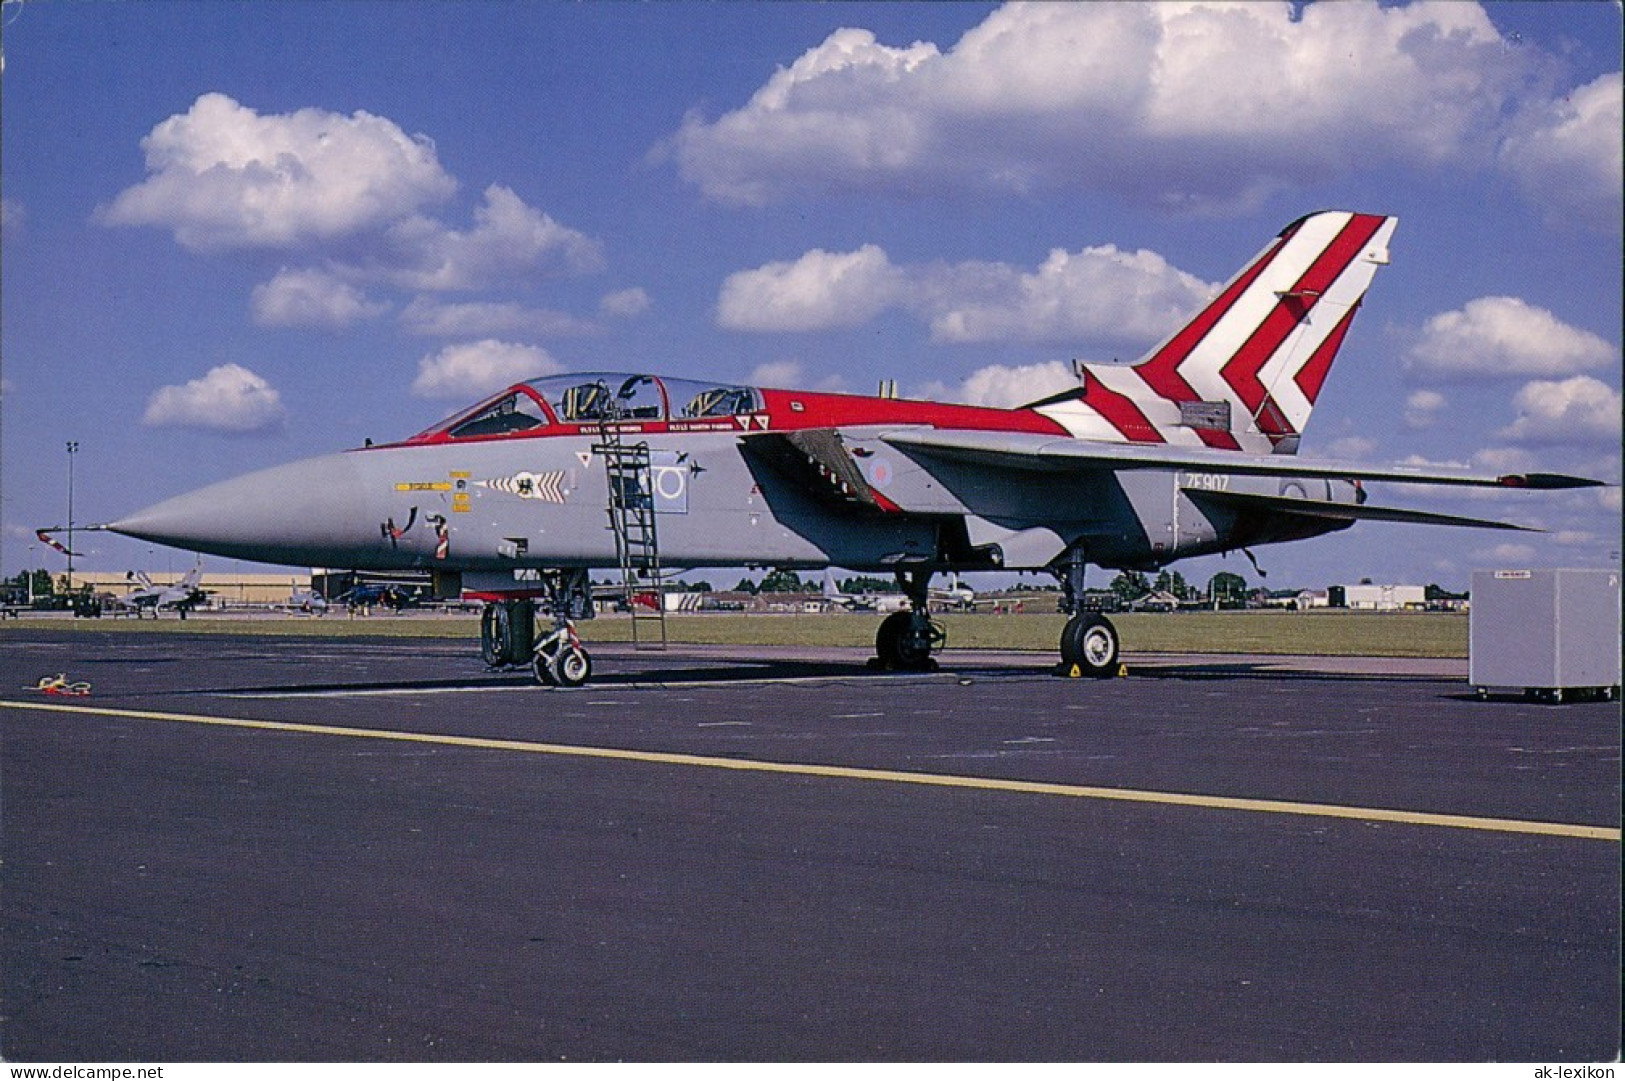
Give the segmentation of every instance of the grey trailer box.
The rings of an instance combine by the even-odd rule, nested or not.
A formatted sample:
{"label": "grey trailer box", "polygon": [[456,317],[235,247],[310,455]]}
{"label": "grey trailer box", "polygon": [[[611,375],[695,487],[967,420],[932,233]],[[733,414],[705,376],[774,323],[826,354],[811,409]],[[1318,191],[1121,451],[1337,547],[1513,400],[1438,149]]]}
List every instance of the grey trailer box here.
{"label": "grey trailer box", "polygon": [[1469,680],[1483,696],[1491,688],[1516,688],[1559,701],[1567,691],[1590,690],[1614,697],[1621,680],[1621,595],[1619,571],[1584,569],[1474,570],[1471,581]]}

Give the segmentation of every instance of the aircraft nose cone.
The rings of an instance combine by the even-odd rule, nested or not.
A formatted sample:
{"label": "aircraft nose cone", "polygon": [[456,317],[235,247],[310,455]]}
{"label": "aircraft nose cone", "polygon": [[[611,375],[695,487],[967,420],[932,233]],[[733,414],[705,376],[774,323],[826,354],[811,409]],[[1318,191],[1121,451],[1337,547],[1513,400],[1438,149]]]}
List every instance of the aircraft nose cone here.
{"label": "aircraft nose cone", "polygon": [[[210,485],[140,510],[107,526],[110,531],[174,547],[226,557],[296,565],[344,565],[339,555],[368,539],[368,515],[356,468],[346,455],[338,454],[291,463]],[[376,538],[377,523],[370,523],[371,537]]]}

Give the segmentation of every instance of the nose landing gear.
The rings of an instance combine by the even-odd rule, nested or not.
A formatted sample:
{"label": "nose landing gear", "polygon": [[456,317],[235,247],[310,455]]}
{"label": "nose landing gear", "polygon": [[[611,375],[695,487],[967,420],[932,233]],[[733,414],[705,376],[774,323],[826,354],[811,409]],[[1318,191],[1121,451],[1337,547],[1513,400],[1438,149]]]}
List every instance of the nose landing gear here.
{"label": "nose landing gear", "polygon": [[532,661],[533,673],[540,684],[568,687],[579,687],[590,679],[592,671],[591,658],[576,635],[573,625],[565,619],[545,638],[537,644]]}
{"label": "nose landing gear", "polygon": [[481,618],[481,649],[483,658],[493,669],[529,665],[539,684],[568,687],[580,687],[592,677],[592,661],[575,630],[574,620],[592,617],[590,583],[585,569],[573,568],[541,572],[540,579],[545,593],[541,600],[553,624],[551,632],[536,640],[537,598],[511,599],[487,603]]}

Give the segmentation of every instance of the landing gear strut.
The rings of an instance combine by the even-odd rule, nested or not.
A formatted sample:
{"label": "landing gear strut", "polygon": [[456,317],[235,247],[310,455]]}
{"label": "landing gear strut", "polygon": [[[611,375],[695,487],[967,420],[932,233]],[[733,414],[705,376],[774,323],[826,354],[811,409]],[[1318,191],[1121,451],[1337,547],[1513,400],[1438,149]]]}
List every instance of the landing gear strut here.
{"label": "landing gear strut", "polygon": [[1067,552],[1063,561],[1051,568],[1063,588],[1062,609],[1070,617],[1063,628],[1060,639],[1061,662],[1055,674],[1076,677],[1109,678],[1118,674],[1119,636],[1112,622],[1099,612],[1084,611],[1081,606],[1086,564],[1081,550],[1074,548]]}
{"label": "landing gear strut", "polygon": [[882,621],[876,636],[876,655],[870,666],[886,670],[909,671],[930,671],[938,667],[931,654],[946,641],[946,631],[929,617],[929,583],[932,571],[896,571],[897,581],[909,600],[910,610],[892,613]]}
{"label": "landing gear strut", "polygon": [[576,688],[586,683],[592,672],[591,660],[575,631],[574,620],[591,618],[593,614],[590,580],[586,568],[571,568],[542,573],[542,579],[546,593],[546,608],[553,621],[552,631],[535,644],[532,662],[533,673],[539,683]]}
{"label": "landing gear strut", "polygon": [[482,615],[482,657],[493,668],[529,665],[540,684],[577,687],[591,679],[592,661],[575,630],[574,621],[592,617],[590,582],[584,568],[540,572],[545,595],[539,600],[553,624],[550,632],[537,641],[537,599],[506,600],[487,604]]}

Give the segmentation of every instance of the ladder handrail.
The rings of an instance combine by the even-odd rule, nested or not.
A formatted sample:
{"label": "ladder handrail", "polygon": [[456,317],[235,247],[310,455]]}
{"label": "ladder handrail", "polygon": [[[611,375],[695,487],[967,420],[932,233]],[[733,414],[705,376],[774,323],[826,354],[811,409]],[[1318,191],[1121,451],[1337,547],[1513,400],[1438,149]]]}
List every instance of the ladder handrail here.
{"label": "ladder handrail", "polygon": [[[667,644],[664,601],[664,582],[660,564],[652,478],[652,457],[647,440],[628,445],[622,441],[622,433],[607,422],[600,424],[601,443],[594,444],[591,450],[604,456],[608,489],[608,517],[615,539],[625,598],[632,615],[632,637],[634,648],[665,649]],[[655,596],[654,612],[642,613],[633,595],[640,591],[637,577],[641,570]],[[645,642],[639,635],[639,623],[658,622],[659,639]]]}

